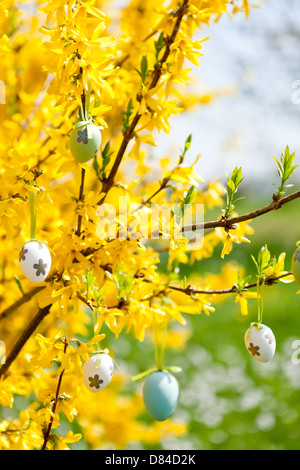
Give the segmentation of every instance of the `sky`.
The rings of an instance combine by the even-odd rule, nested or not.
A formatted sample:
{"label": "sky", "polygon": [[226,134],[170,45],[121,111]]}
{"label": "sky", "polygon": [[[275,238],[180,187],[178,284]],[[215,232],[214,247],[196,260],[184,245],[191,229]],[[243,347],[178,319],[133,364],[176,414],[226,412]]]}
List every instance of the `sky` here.
{"label": "sky", "polygon": [[192,133],[192,145],[189,153],[190,163],[201,152],[201,157],[196,168],[205,179],[217,177],[223,178],[237,166],[241,166],[248,185],[258,184],[262,191],[270,191],[271,184],[278,181],[277,171],[273,156],[279,159],[287,144],[292,152],[296,152],[295,164],[300,164],[300,46],[300,0],[260,0],[261,9],[253,9],[247,19],[242,14],[236,15],[231,19],[224,15],[219,22],[203,29],[199,38],[209,36],[209,40],[203,43],[201,66],[193,70],[197,79],[199,91],[220,90],[232,90],[207,106],[201,106],[189,113],[176,116],[171,120],[172,130],[168,136],[159,136],[159,147],[156,152],[164,151],[178,154],[187,136]]}

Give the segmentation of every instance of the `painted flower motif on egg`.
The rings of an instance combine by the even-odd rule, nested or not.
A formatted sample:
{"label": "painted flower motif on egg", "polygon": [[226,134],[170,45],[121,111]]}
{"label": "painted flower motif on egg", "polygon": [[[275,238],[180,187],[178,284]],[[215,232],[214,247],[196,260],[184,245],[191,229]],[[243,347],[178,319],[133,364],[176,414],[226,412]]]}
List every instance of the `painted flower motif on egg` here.
{"label": "painted flower motif on egg", "polygon": [[81,121],[75,124],[70,136],[70,149],[73,156],[79,163],[84,163],[90,160],[97,152],[100,147],[101,141],[101,133],[98,127],[92,123],[87,121]]}
{"label": "painted flower motif on egg", "polygon": [[271,329],[265,325],[261,324],[254,324],[246,331],[245,336],[245,344],[248,351],[254,359],[260,362],[265,363],[271,361],[275,353],[276,347],[276,342],[275,337]]}
{"label": "painted flower motif on egg", "polygon": [[50,270],[51,266],[51,257],[50,252],[47,246],[43,243],[36,241],[30,241],[24,245],[21,249],[19,253],[19,261],[20,267],[23,273],[31,282],[35,283],[39,283],[43,282],[46,278]]}
{"label": "painted flower motif on egg", "polygon": [[300,285],[300,247],[298,247],[295,251],[293,255],[291,269],[292,267],[292,272],[296,282]]}
{"label": "painted flower motif on egg", "polygon": [[109,383],[113,375],[114,368],[114,364],[112,358],[108,354],[104,353],[100,353],[94,355],[89,358],[89,362],[85,362],[83,365],[83,379],[86,386],[91,392],[96,392],[100,391],[106,387]]}
{"label": "painted flower motif on egg", "polygon": [[173,413],[177,405],[179,397],[179,386],[177,381],[174,376],[167,371],[163,371],[157,370],[149,375],[145,381],[143,389],[143,397],[145,406],[150,415],[157,421],[163,421],[169,418]]}

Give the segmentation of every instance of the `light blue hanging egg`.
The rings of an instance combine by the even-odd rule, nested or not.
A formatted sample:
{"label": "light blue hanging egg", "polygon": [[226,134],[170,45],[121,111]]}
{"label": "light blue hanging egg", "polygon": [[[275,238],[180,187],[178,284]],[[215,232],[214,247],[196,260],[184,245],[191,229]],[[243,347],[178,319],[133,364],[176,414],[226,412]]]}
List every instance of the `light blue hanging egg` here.
{"label": "light blue hanging egg", "polygon": [[158,370],[150,374],[145,381],[143,389],[143,397],[145,406],[150,415],[157,421],[163,421],[170,417],[174,411],[177,405],[179,397],[179,386],[177,381],[174,376],[167,371],[160,371]]}
{"label": "light blue hanging egg", "polygon": [[70,149],[73,156],[79,163],[84,163],[90,160],[97,152],[100,147],[101,141],[101,133],[98,127],[94,125],[91,121],[80,121],[75,124],[70,136]]}

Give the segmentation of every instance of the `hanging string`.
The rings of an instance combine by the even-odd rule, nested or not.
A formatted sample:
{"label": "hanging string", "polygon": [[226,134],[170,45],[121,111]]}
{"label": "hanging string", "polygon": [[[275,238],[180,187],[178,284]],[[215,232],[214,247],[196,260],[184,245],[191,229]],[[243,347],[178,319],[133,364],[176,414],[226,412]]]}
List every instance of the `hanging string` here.
{"label": "hanging string", "polygon": [[159,351],[158,342],[157,327],[156,320],[156,316],[154,312],[153,321],[153,339],[155,356],[155,360],[156,366],[159,371],[160,368]]}
{"label": "hanging string", "polygon": [[90,102],[91,90],[91,83],[89,73],[87,76],[87,88],[85,96],[85,117],[86,120],[89,120],[90,116],[89,115]]}
{"label": "hanging string", "polygon": [[162,371],[164,368],[165,357],[166,345],[166,339],[167,333],[168,323],[167,321],[164,327],[163,334],[163,338],[161,350],[160,359],[160,367]]}
{"label": "hanging string", "polygon": [[30,234],[31,240],[35,240],[36,238],[36,216],[35,197],[35,193],[32,191],[30,191]]}
{"label": "hanging string", "polygon": [[168,323],[166,323],[163,330],[163,334],[162,343],[160,347],[159,346],[158,336],[158,332],[155,313],[154,315],[153,320],[153,339],[155,355],[155,361],[157,370],[164,370],[165,355],[166,345],[166,339]]}
{"label": "hanging string", "polygon": [[265,283],[264,277],[263,279],[259,279],[257,285],[257,292],[258,310],[258,323],[260,324],[262,323],[263,313],[263,307],[264,301],[263,297],[264,291],[264,281]]}

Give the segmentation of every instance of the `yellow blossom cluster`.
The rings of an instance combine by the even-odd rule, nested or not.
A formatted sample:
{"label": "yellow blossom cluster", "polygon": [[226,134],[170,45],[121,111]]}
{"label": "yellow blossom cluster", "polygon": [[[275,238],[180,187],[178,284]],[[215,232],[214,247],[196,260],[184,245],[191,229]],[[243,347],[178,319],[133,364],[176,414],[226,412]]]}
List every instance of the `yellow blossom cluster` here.
{"label": "yellow blossom cluster", "polygon": [[[192,76],[192,66],[199,66],[205,37],[201,35],[202,25],[209,25],[224,15],[249,14],[248,0],[130,0],[122,9],[104,0],[53,0],[35,2],[12,0],[2,0],[0,7],[0,79],[5,85],[5,103],[0,103],[0,241],[0,339],[4,341],[8,354],[21,344],[5,373],[0,376],[0,405],[5,410],[15,407],[15,396],[21,396],[26,404],[15,418],[6,418],[0,410],[0,449],[66,449],[83,437],[87,446],[92,449],[110,446],[120,449],[138,441],[151,445],[159,443],[168,436],[182,436],[187,426],[174,418],[162,423],[149,423],[143,419],[144,409],[139,385],[134,393],[125,392],[128,374],[117,371],[110,385],[101,392],[102,412],[99,417],[99,395],[90,393],[83,385],[82,364],[101,341],[109,348],[102,331],[108,327],[117,342],[121,334],[129,334],[141,342],[156,329],[160,344],[182,351],[191,333],[185,327],[187,314],[212,313],[216,297],[211,293],[197,293],[197,289],[217,289],[237,283],[237,266],[229,264],[217,275],[200,275],[189,280],[180,280],[176,274],[177,265],[211,257],[217,245],[223,246],[222,257],[231,252],[234,243],[248,242],[247,235],[253,231],[246,221],[227,229],[221,226],[204,233],[201,245],[192,251],[187,249],[188,239],[180,235],[180,210],[186,205],[201,205],[205,214],[213,209],[219,210],[224,203],[224,187],[220,181],[204,182],[196,167],[199,155],[191,166],[184,160],[191,141],[188,137],[183,151],[175,159],[161,155],[159,179],[152,173],[151,152],[159,132],[169,133],[172,117],[199,103],[208,103],[214,96],[195,95],[185,88]],[[48,246],[52,259],[51,270],[46,280],[35,286],[21,273],[17,252],[30,238],[32,200],[35,200],[36,238]],[[80,165],[70,152],[70,134],[80,112],[86,105],[90,120],[102,128],[102,144],[92,161]],[[65,436],[58,431],[63,415],[71,427]],[[169,214],[161,213],[153,220],[154,206],[170,207]],[[106,236],[99,237],[100,225],[111,220]],[[134,228],[152,235],[154,239],[133,236]],[[168,254],[167,272],[161,269],[161,253]],[[32,327],[36,312],[45,312],[42,321]],[[278,265],[276,273],[283,271],[283,265]],[[168,230],[163,227],[170,216]],[[163,333],[168,325],[169,329],[163,341]]]}

